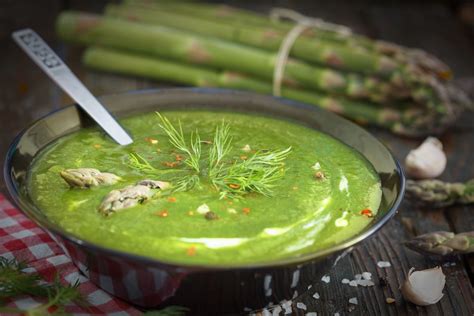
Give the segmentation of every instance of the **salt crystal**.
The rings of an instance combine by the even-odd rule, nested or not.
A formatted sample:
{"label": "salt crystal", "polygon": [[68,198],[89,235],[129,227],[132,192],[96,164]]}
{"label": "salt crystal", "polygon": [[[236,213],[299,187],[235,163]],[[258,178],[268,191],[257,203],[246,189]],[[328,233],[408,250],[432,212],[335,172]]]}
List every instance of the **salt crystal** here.
{"label": "salt crystal", "polygon": [[341,315],[337,312],[333,315],[335,316],[339,316]]}
{"label": "salt crystal", "polygon": [[338,227],[344,227],[348,225],[348,221],[346,219],[342,218],[339,218],[335,220],[335,226]]}
{"label": "salt crystal", "polygon": [[329,275],[325,275],[321,278],[321,282],[322,281],[326,283],[330,283],[330,277]]}
{"label": "salt crystal", "polygon": [[280,307],[279,305],[275,307],[272,312],[272,315],[275,316],[279,315],[282,310],[281,305]]}
{"label": "salt crystal", "polygon": [[320,163],[318,162],[316,162],[312,167],[312,169],[317,170],[321,169]]}
{"label": "salt crystal", "polygon": [[355,297],[349,299],[349,303],[356,305],[358,305],[358,299]]}
{"label": "salt crystal", "polygon": [[265,296],[268,297],[272,295],[272,288],[269,288],[265,290]]}
{"label": "salt crystal", "polygon": [[395,299],[390,297],[389,297],[387,298],[386,299],[386,303],[391,304],[395,302]]}
{"label": "salt crystal", "polygon": [[372,274],[369,272],[363,272],[362,274],[362,278],[365,280],[371,280]]}
{"label": "salt crystal", "polygon": [[341,283],[343,284],[347,284],[351,281],[349,279],[345,278],[341,280]]}
{"label": "salt crystal", "polygon": [[247,307],[243,307],[245,308],[243,309],[245,312],[249,312],[253,310],[252,309]]}
{"label": "salt crystal", "polygon": [[312,285],[309,285],[307,288],[308,290],[312,288]]}
{"label": "salt crystal", "polygon": [[390,262],[386,261],[379,261],[377,264],[379,268],[384,268],[391,267],[391,266]]}
{"label": "salt crystal", "polygon": [[264,310],[261,310],[261,315],[264,316],[272,316],[272,313],[266,309],[262,309]]}
{"label": "salt crystal", "polygon": [[296,307],[303,310],[307,310],[307,306],[303,303],[302,302],[298,302],[296,306],[298,306]]}
{"label": "salt crystal", "polygon": [[310,313],[306,313],[305,316],[317,316],[317,313],[315,312],[308,312]]}
{"label": "salt crystal", "polygon": [[362,275],[361,274],[357,274],[354,276],[356,281],[361,280],[362,279]]}
{"label": "salt crystal", "polygon": [[199,206],[196,210],[199,214],[205,214],[211,211],[210,210],[210,209],[208,205],[207,204],[203,204]]}
{"label": "salt crystal", "polygon": [[349,282],[349,285],[355,287],[357,287],[357,281],[355,280],[353,280]]}
{"label": "salt crystal", "polygon": [[298,292],[296,290],[293,294],[293,298],[292,296],[293,299],[297,297],[298,296]]}
{"label": "salt crystal", "polygon": [[357,284],[365,287],[368,286],[373,286],[374,284],[374,282],[370,280],[365,280],[365,279],[363,280],[359,280],[358,279]]}
{"label": "salt crystal", "polygon": [[318,292],[315,292],[313,296],[313,298],[318,299],[320,298],[320,296]]}
{"label": "salt crystal", "polygon": [[294,288],[298,285],[300,274],[300,270],[298,269],[293,272],[293,273],[291,286],[289,287]]}
{"label": "salt crystal", "polygon": [[246,152],[250,152],[251,150],[251,148],[249,144],[246,144],[242,149],[242,151]]}

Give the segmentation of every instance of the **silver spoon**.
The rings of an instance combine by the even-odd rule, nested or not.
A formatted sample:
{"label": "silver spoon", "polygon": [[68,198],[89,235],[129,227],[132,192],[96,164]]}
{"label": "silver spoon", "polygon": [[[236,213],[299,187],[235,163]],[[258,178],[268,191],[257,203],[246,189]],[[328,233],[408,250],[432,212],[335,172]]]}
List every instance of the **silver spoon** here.
{"label": "silver spoon", "polygon": [[90,117],[96,121],[109,136],[121,145],[128,145],[134,141],[127,133],[81,82],[36,32],[30,29],[22,29],[12,33],[13,39],[42,70],[75,101]]}

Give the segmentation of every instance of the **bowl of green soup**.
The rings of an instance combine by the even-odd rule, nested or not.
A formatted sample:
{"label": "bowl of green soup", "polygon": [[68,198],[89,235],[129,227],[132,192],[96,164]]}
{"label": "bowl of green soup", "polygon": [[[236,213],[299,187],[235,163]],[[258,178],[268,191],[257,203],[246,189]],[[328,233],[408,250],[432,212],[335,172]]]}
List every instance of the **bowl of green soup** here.
{"label": "bowl of green soup", "polygon": [[291,297],[295,291],[302,293],[311,284],[333,269],[338,257],[352,246],[373,234],[394,215],[404,194],[404,176],[398,163],[386,147],[365,130],[338,116],[315,107],[269,96],[218,89],[165,89],[141,91],[105,96],[101,100],[134,138],[134,144],[119,147],[75,106],[66,107],[39,120],[23,131],[11,144],[4,170],[8,189],[17,206],[52,235],[82,272],[103,289],[125,300],[144,307],[172,304],[190,307],[194,313],[212,314],[242,312],[244,308],[256,309]]}

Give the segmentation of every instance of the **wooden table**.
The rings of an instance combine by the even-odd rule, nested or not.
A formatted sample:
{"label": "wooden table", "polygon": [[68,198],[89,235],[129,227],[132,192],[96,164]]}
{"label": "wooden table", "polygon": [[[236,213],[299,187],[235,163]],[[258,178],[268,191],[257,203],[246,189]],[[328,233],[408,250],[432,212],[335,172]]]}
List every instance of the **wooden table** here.
{"label": "wooden table", "polygon": [[[337,312],[341,314],[368,315],[474,315],[473,273],[474,256],[455,257],[442,261],[426,258],[405,248],[401,242],[416,235],[435,230],[448,230],[460,232],[474,229],[473,206],[463,206],[437,210],[419,209],[405,201],[394,219],[369,240],[360,244],[338,264],[336,271],[330,271],[331,281],[328,285],[315,279],[313,289],[293,300],[304,302],[310,311],[316,311],[320,315],[332,315]],[[69,99],[25,57],[9,38],[10,31],[27,26],[36,29],[67,62],[96,95],[165,85],[160,83],[93,72],[85,69],[80,64],[80,49],[61,44],[54,36],[54,20],[58,12],[66,7],[99,12],[104,3],[98,1],[86,1],[32,0],[28,1],[4,1],[0,3],[0,63],[1,67],[0,112],[0,159],[2,163],[9,142],[25,126],[46,113],[70,103]],[[273,5],[286,6],[306,13],[349,25],[361,33],[411,46],[416,46],[432,52],[451,65],[461,84],[474,95],[474,41],[468,28],[464,29],[448,6],[439,1],[435,3],[406,1],[396,5],[365,2],[322,1],[230,1],[230,3],[258,10],[266,10]],[[441,179],[456,181],[466,180],[474,176],[474,115],[470,113],[463,116],[450,131],[440,136],[448,154],[448,166]],[[418,307],[403,300],[399,290],[400,285],[411,266],[420,269],[432,267],[441,265],[447,277],[444,297],[438,304],[427,307]],[[377,137],[391,148],[397,158],[403,161],[408,151],[418,145],[420,140],[400,138],[375,128],[369,128]],[[365,288],[354,288],[341,283],[341,279],[350,278],[364,271],[372,272],[376,286]],[[378,269],[376,263],[381,260],[392,262],[392,268]],[[355,296],[360,304],[355,306],[347,301]],[[391,305],[385,302],[386,297],[392,297],[397,301]],[[312,296],[316,290],[322,298],[315,300]],[[294,314],[303,315],[303,310],[294,309]],[[0,190],[5,192],[4,184],[0,181]]]}

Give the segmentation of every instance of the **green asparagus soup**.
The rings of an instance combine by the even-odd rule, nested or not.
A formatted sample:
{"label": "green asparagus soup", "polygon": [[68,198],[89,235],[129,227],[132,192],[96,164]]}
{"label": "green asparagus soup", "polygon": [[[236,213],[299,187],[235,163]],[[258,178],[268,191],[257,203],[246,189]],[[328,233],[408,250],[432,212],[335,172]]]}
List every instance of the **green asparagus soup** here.
{"label": "green asparagus soup", "polygon": [[150,113],[124,119],[120,122],[133,134],[134,143],[125,147],[118,146],[98,129],[84,129],[62,138],[43,151],[35,161],[30,171],[30,195],[48,218],[70,233],[95,244],[171,262],[195,264],[230,265],[264,262],[303,255],[338,243],[358,233],[371,222],[378,209],[381,198],[380,179],[370,163],[356,151],[324,133],[288,121],[262,116],[223,112],[189,111],[168,111],[160,113]]}

